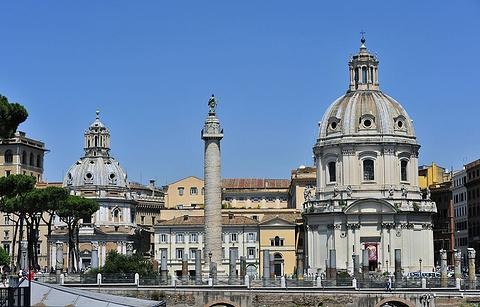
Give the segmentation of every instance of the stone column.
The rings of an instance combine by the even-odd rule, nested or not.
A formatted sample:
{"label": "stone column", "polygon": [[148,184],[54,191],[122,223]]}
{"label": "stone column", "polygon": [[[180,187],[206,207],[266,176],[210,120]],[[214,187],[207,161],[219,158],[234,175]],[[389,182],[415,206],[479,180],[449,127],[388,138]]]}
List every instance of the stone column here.
{"label": "stone column", "polygon": [[475,266],[475,257],[476,253],[475,249],[471,248],[467,248],[468,262],[468,275],[469,287],[470,289],[474,289],[476,288],[475,281],[476,283]]}
{"label": "stone column", "polygon": [[201,284],[202,278],[201,273],[202,275],[202,271],[201,258],[202,253],[201,249],[197,249],[195,253],[195,277],[197,284]]}
{"label": "stone column", "polygon": [[21,269],[25,272],[27,272],[29,269],[28,249],[28,241],[22,240],[20,243],[21,256],[20,261],[20,269]]}
{"label": "stone column", "polygon": [[188,277],[188,260],[187,256],[188,256],[186,252],[183,253],[182,262],[182,279],[187,279]]}
{"label": "stone column", "polygon": [[456,249],[454,251],[454,275],[455,279],[461,278],[461,251]]}
{"label": "stone column", "polygon": [[60,274],[63,272],[64,264],[64,257],[63,242],[59,241],[57,241],[56,244],[56,262],[55,266],[56,274]]}
{"label": "stone column", "polygon": [[330,278],[335,279],[336,279],[337,274],[336,257],[336,251],[335,249],[331,249],[329,252],[329,262]]}
{"label": "stone column", "polygon": [[236,250],[232,249],[229,249],[229,276],[230,278],[234,278],[237,276],[236,271],[236,261],[237,263],[236,254]]}
{"label": "stone column", "polygon": [[447,287],[448,282],[447,267],[447,254],[446,250],[442,249],[438,252],[440,252],[441,264],[441,287]]}
{"label": "stone column", "polygon": [[222,263],[222,239],[221,241],[222,229],[221,202],[221,165],[220,142],[223,137],[223,130],[220,126],[220,122],[215,114],[216,108],[216,102],[213,94],[209,101],[210,110],[202,132],[202,138],[204,141],[204,178],[205,192],[204,196],[205,210],[205,246],[206,254],[211,254],[211,261],[217,265]]}
{"label": "stone column", "polygon": [[100,243],[101,249],[101,253],[102,257],[101,259],[100,266],[104,266],[105,265],[106,257],[106,242],[102,242]]}
{"label": "stone column", "polygon": [[246,275],[246,258],[245,256],[241,256],[240,259],[240,277],[243,279]]}
{"label": "stone column", "polygon": [[126,255],[128,256],[132,256],[133,254],[133,243],[132,241],[128,241],[127,243],[126,241]]}
{"label": "stone column", "polygon": [[401,249],[395,249],[395,261],[394,266],[395,264],[395,279],[398,281],[402,279],[401,254]]}
{"label": "stone column", "polygon": [[263,278],[264,280],[268,280],[270,277],[270,252],[267,248],[266,250],[263,250]]}
{"label": "stone column", "polygon": [[91,244],[91,267],[93,268],[97,268],[99,267],[99,263],[98,246],[98,241],[92,241]]}
{"label": "stone column", "polygon": [[161,262],[160,271],[162,280],[167,280],[168,275],[167,258],[166,250],[162,250],[161,255]]}
{"label": "stone column", "polygon": [[357,277],[359,273],[359,255],[354,254],[353,256],[352,254],[353,268],[353,273],[355,277]]}
{"label": "stone column", "polygon": [[303,279],[304,269],[304,257],[303,253],[299,253],[297,256],[297,269],[296,276],[297,274],[297,279]]}
{"label": "stone column", "polygon": [[368,250],[364,249],[362,251],[362,272],[363,278],[368,278],[369,270],[368,252]]}

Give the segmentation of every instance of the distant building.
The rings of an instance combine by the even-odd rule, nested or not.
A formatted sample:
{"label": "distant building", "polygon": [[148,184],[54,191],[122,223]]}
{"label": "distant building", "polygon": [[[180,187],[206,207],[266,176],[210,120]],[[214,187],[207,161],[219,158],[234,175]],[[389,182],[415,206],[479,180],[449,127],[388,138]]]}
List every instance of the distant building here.
{"label": "distant building", "polygon": [[[247,218],[257,222],[256,226],[259,236],[255,259],[259,261],[259,251],[262,258],[261,250],[270,249],[271,259],[275,259],[277,273],[290,275],[294,273],[296,266],[296,247],[300,225],[300,215],[297,209],[288,207],[288,193],[291,181],[287,179],[232,178],[222,179],[222,216],[235,216],[235,218]],[[188,215],[189,219],[183,228],[188,228],[191,222],[204,216],[203,203],[203,180],[193,176],[189,176],[166,186],[166,209],[161,211],[161,221],[156,225],[167,225],[176,221],[180,221],[182,217]],[[260,263],[256,267],[256,274],[262,274],[261,266],[264,264]],[[247,257],[253,257],[251,248]],[[156,255],[158,259],[158,246],[155,246]],[[198,243],[199,248],[203,248],[203,244]],[[249,270],[253,275],[253,266]]]}
{"label": "distant building", "polygon": [[466,181],[467,176],[465,169],[460,171],[454,172],[452,180],[452,193],[453,205],[455,220],[455,228],[454,226],[455,231],[454,235],[455,243],[455,249],[460,250],[462,254],[462,264],[466,266],[467,264],[468,233],[468,210]]}
{"label": "distant building", "polygon": [[[205,241],[204,220],[204,216],[193,216],[185,215],[183,216],[160,222],[155,225],[155,259],[160,263],[163,256],[167,259],[169,274],[178,276],[182,276],[182,259],[188,259],[188,268],[190,276],[195,276],[195,258],[199,256],[197,250],[202,250],[202,264],[204,268],[208,261],[208,256],[205,252],[204,247]],[[236,254],[237,264],[237,270],[240,271],[240,257],[245,255],[247,264],[247,274],[253,276],[258,274],[259,262],[259,230],[258,221],[245,217],[232,214],[222,216],[222,267],[228,267],[230,251],[231,249]]]}
{"label": "distant building", "polygon": [[435,162],[430,165],[425,165],[419,166],[418,172],[419,184],[421,190],[424,198],[429,198],[436,203],[437,211],[432,217],[433,224],[434,256],[435,266],[440,266],[440,250],[443,249],[447,251],[447,263],[453,266],[454,232],[455,223],[454,220],[454,213],[451,188],[452,188],[452,173],[447,171],[444,167],[438,166]]}
{"label": "distant building", "polygon": [[468,246],[475,249],[477,251],[476,255],[476,263],[480,263],[480,254],[478,251],[480,251],[480,159],[479,159],[465,165],[466,179],[467,198],[468,216]]}
{"label": "distant building", "polygon": [[[46,184],[43,182],[44,160],[44,156],[47,151],[44,143],[27,137],[25,132],[20,131],[15,133],[13,138],[0,140],[0,177],[20,174],[29,175],[35,178],[37,182],[37,187]],[[17,256],[18,245],[20,241],[27,239],[27,229],[24,225],[24,238],[17,237],[15,246],[13,246],[13,239],[15,232],[16,216],[3,213],[0,216],[0,232],[1,246],[11,255]],[[47,227],[41,220],[39,230],[39,243],[37,247],[39,264],[42,268],[48,265],[47,256]],[[12,259],[13,263],[16,260]]]}

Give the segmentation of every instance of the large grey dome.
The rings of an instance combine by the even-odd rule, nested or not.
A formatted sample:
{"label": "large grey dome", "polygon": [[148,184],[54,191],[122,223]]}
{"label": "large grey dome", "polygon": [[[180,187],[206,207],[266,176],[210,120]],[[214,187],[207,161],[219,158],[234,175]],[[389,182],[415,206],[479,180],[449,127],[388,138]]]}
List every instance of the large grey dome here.
{"label": "large grey dome", "polygon": [[116,160],[110,157],[83,157],[70,167],[66,174],[63,182],[64,186],[70,186],[75,187],[88,185],[120,187],[127,187],[127,175]]}
{"label": "large grey dome", "polygon": [[334,103],[332,103],[322,118],[319,134],[319,139],[331,138],[349,136],[398,136],[411,139],[415,139],[415,135],[413,125],[409,116],[402,106],[397,101],[378,90],[366,90],[360,91],[351,91],[337,99]]}
{"label": "large grey dome", "polygon": [[73,165],[69,169],[65,175],[63,185],[69,187],[96,186],[101,186],[127,188],[128,186],[127,176],[125,172],[116,160],[110,156],[110,135],[109,131],[99,119],[99,113],[97,110],[97,115],[95,120],[88,128],[85,132],[84,139],[85,149],[85,155]]}
{"label": "large grey dome", "polygon": [[362,37],[362,44],[358,53],[352,56],[349,62],[349,88],[346,94],[340,97],[332,103],[323,116],[319,129],[317,144],[336,142],[343,143],[399,142],[401,143],[416,144],[416,139],[412,121],[406,111],[396,100],[380,91],[378,75],[378,60],[376,56],[368,51],[365,45],[365,39]]}

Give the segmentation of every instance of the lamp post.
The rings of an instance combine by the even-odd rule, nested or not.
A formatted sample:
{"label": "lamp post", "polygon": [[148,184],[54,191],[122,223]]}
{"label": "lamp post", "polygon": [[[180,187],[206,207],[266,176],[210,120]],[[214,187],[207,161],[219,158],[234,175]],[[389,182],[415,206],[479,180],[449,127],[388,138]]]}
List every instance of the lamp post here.
{"label": "lamp post", "polygon": [[420,278],[422,274],[422,260],[423,259],[419,258],[419,262],[420,272]]}
{"label": "lamp post", "polygon": [[388,259],[384,262],[386,262],[386,268],[387,270],[386,271],[388,275],[389,273],[389,263]]}
{"label": "lamp post", "polygon": [[211,266],[212,252],[210,252],[208,253],[209,259],[209,277],[212,277],[212,270]]}

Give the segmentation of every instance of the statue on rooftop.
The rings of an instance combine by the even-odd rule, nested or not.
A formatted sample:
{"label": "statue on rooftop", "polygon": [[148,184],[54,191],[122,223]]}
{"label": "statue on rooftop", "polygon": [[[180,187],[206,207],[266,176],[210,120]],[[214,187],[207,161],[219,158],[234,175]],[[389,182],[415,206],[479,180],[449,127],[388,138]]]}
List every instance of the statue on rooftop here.
{"label": "statue on rooftop", "polygon": [[209,100],[208,103],[208,105],[210,109],[209,111],[209,115],[215,115],[216,107],[216,103],[217,105],[215,98],[213,94],[212,95]]}

